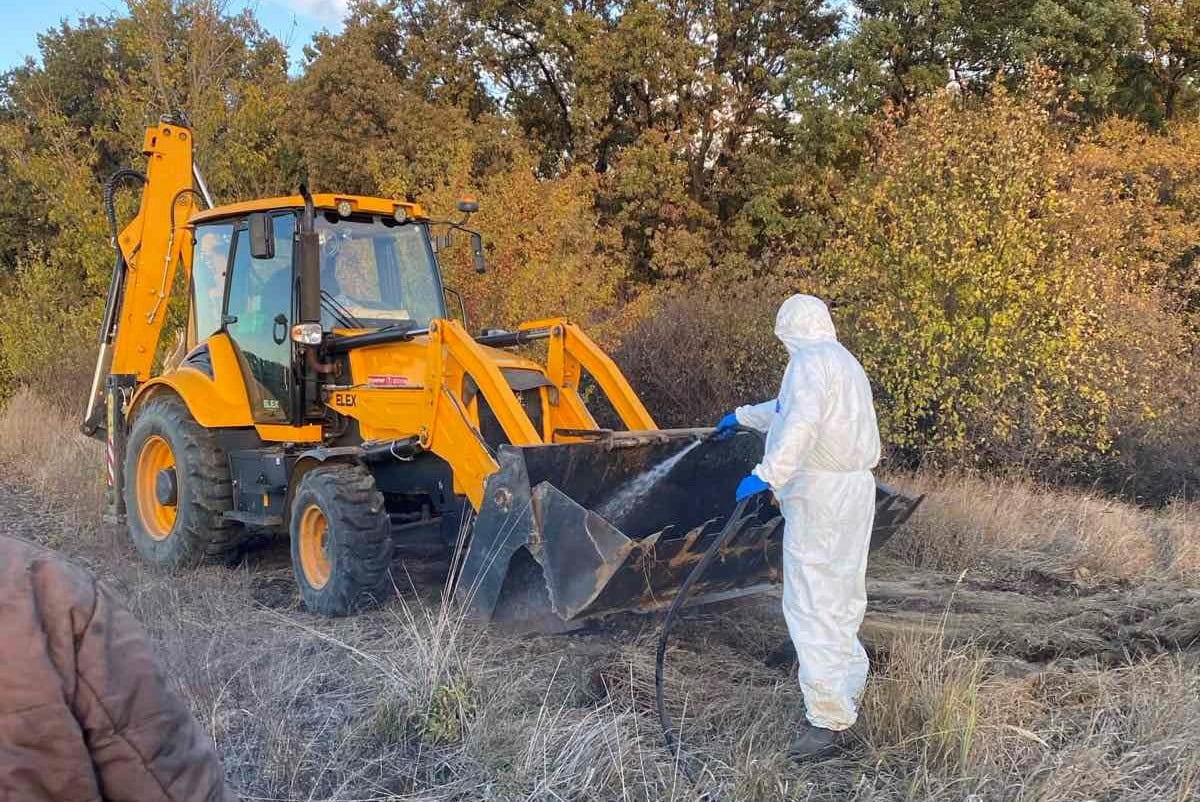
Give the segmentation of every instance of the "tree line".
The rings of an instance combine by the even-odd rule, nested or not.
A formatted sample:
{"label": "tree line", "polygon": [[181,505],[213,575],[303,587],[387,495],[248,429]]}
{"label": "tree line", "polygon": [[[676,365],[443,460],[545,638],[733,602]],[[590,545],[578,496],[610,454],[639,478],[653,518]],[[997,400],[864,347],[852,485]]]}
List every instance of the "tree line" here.
{"label": "tree line", "polygon": [[803,0],[354,0],[341,32],[315,35],[297,64],[248,10],[234,11],[219,0],[130,0],[123,13],[66,20],[38,37],[38,56],[0,78],[0,379],[42,386],[77,405],[111,261],[99,185],[113,170],[138,162],[142,130],[161,115],[183,111],[196,131],[197,159],[219,201],[292,192],[302,179],[318,189],[405,197],[446,213],[464,191],[478,195],[491,272],[476,278],[465,254],[445,253],[450,282],[465,294],[473,323],[493,325],[560,312],[587,324],[609,344],[663,423],[696,425],[737,403],[772,395],[785,355],[770,337],[773,308],[792,291],[818,292],[832,303],[841,332],[871,374],[892,459],[896,464],[1031,470],[1054,479],[1103,482],[1137,495],[1163,497],[1197,478],[1198,404],[1192,398],[1200,305],[1200,3],[1195,0],[865,0],[854,5]]}

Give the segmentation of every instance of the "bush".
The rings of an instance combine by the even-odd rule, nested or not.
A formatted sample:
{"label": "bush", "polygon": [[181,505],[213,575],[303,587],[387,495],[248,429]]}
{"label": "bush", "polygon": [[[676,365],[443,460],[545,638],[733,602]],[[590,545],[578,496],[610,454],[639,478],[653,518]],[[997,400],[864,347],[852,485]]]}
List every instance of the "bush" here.
{"label": "bush", "polygon": [[1167,377],[1160,404],[1166,411],[1154,417],[1132,419],[1120,427],[1112,457],[1103,465],[1099,478],[1107,487],[1137,502],[1159,503],[1176,498],[1195,500],[1200,498],[1200,400],[1194,389],[1200,386],[1200,369],[1193,363],[1179,366],[1171,377]]}
{"label": "bush", "polygon": [[695,288],[677,290],[663,296],[623,337],[614,357],[660,426],[683,427],[712,425],[721,415],[742,404],[758,402],[776,396],[787,359],[786,351],[773,334],[775,313],[783,297]]}
{"label": "bush", "polygon": [[810,289],[832,300],[847,342],[874,381],[883,436],[912,462],[982,466],[1019,465],[1062,478],[1094,478],[1116,454],[1123,425],[1160,419],[1168,410],[1165,389],[1186,361],[1188,333],[1174,294],[1160,281],[1162,254],[1148,247],[1158,232],[1146,229],[1160,200],[1151,193],[1131,192],[1123,175],[1090,169],[1035,98],[1016,98],[997,88],[989,98],[963,106],[948,96],[929,101],[904,128],[887,132],[879,162],[863,173],[850,190],[842,211],[841,230],[819,258]]}
{"label": "bush", "polygon": [[61,281],[60,273],[36,256],[20,265],[14,281],[0,294],[0,376],[4,383],[0,388],[0,401],[7,395],[6,390],[21,385],[36,387],[42,398],[53,403],[60,409],[82,412],[91,380],[95,351],[95,327],[99,316],[98,303],[81,302],[77,289]]}

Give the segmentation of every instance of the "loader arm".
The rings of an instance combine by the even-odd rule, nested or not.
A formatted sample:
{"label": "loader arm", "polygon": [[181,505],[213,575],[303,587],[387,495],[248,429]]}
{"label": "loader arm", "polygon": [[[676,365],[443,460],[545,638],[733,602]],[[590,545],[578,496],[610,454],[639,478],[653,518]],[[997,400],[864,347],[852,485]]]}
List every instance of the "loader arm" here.
{"label": "loader arm", "polygon": [[429,419],[421,434],[423,444],[453,466],[455,492],[466,496],[477,511],[483,503],[483,489],[487,479],[498,467],[477,427],[477,416],[472,416],[463,395],[464,381],[469,375],[493,411],[505,433],[512,442],[530,445],[541,443],[542,439],[527,416],[498,368],[486,353],[457,321],[441,320],[430,326],[429,353],[431,376],[438,377],[426,391]]}
{"label": "loader arm", "polygon": [[[477,511],[482,507],[486,482],[499,468],[495,455],[480,433],[478,400],[467,400],[463,389],[471,382],[491,409],[511,446],[525,447],[540,446],[547,442],[531,420],[491,355],[455,320],[436,320],[428,328],[426,351],[428,378],[419,396],[417,388],[377,388],[360,386],[331,394],[329,404],[335,411],[358,420],[365,438],[386,441],[417,435],[421,445],[444,459],[453,469],[455,492],[468,498]],[[613,361],[577,327],[562,318],[524,323],[517,331],[538,333],[534,339],[549,339],[546,373],[553,390],[546,406],[549,433],[568,432],[555,438],[555,442],[580,442],[589,439],[580,433],[597,427],[578,389],[584,368],[592,375],[627,427],[636,431],[657,431],[657,426]]]}
{"label": "loader arm", "polygon": [[605,394],[627,429],[631,431],[653,431],[658,429],[653,419],[613,360],[577,326],[563,318],[527,322],[520,325],[518,331],[530,332],[544,330],[549,330],[549,345],[547,359],[547,375],[558,390],[558,410],[552,432],[558,429],[595,429],[596,424],[579,393],[582,371],[587,370]]}

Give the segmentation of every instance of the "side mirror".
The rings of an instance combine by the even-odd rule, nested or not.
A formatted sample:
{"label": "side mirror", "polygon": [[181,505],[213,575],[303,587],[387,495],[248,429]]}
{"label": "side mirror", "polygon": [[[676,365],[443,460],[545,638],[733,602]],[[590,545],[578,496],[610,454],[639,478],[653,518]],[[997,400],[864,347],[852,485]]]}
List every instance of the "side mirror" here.
{"label": "side mirror", "polygon": [[273,259],[275,255],[272,217],[268,212],[251,213],[248,218],[248,227],[250,243],[251,256],[256,259]]}
{"label": "side mirror", "polygon": [[486,265],[483,250],[483,244],[481,234],[477,232],[472,232],[470,238],[472,253],[474,261],[474,269],[477,274],[482,274],[486,272]]}
{"label": "side mirror", "polygon": [[477,212],[479,208],[479,205],[476,199],[464,196],[457,203],[457,210],[465,214],[469,214]]}

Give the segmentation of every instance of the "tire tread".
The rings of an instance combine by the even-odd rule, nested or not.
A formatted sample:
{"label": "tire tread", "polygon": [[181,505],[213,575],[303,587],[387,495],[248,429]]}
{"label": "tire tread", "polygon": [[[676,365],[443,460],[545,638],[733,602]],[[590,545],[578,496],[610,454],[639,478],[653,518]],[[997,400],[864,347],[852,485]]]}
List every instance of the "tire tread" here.
{"label": "tire tread", "polygon": [[[151,557],[152,561],[178,566],[192,565],[205,561],[226,561],[240,550],[246,537],[245,528],[223,516],[233,507],[232,484],[226,455],[213,433],[196,422],[182,401],[172,395],[149,400],[138,414],[132,427],[125,469],[127,515],[131,535],[143,554],[149,556],[138,540],[147,536],[135,530],[140,524],[136,510],[136,495],[131,488],[143,428],[151,428],[168,439],[175,454],[180,492],[180,505],[177,519],[182,526],[167,539],[173,546],[161,557]],[[196,515],[187,514],[183,504],[192,504]]]}
{"label": "tire tread", "polygon": [[[380,603],[394,595],[390,571],[393,552],[389,521],[383,497],[370,473],[361,465],[340,463],[316,467],[303,475],[293,501],[291,534],[294,571],[306,607],[321,614],[335,616],[345,615]],[[334,569],[328,583],[320,590],[312,589],[303,577],[298,552],[298,523],[304,508],[314,501],[319,504],[334,535]]]}

